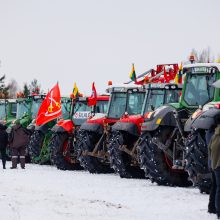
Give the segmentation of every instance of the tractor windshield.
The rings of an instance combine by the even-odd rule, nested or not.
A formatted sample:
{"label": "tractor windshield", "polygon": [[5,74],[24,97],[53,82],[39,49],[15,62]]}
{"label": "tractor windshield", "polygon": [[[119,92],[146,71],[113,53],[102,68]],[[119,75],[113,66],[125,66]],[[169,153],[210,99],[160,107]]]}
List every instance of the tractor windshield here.
{"label": "tractor windshield", "polygon": [[86,102],[77,102],[74,109],[73,121],[75,125],[80,125],[84,122],[85,122],[88,117],[90,116],[91,112],[91,107],[88,106]]}
{"label": "tractor windshield", "polygon": [[62,116],[65,120],[66,119],[68,118],[70,114],[71,102],[66,102],[62,103]]}
{"label": "tractor windshield", "polygon": [[38,109],[39,111],[40,106],[42,103],[43,99],[36,99],[38,100],[34,100],[32,104],[31,112],[32,114],[32,118],[36,118],[36,117],[38,113]]}
{"label": "tractor windshield", "polygon": [[174,103],[178,102],[179,98],[179,90],[173,89],[163,89],[157,90],[159,89],[155,89],[153,90],[148,90],[146,94],[144,104],[142,110],[142,115],[143,115],[148,112],[153,111],[159,107],[167,103]]}
{"label": "tractor windshield", "polygon": [[203,105],[209,101],[213,99],[214,95],[214,87],[211,86],[214,82],[216,78],[216,75],[214,74],[193,74],[189,73],[188,78],[186,84],[185,92],[184,97],[185,102],[189,105],[196,106]]}
{"label": "tractor windshield", "polygon": [[145,93],[136,91],[128,90],[128,92],[126,93],[118,92],[112,93],[109,109],[108,113],[108,117],[111,118],[117,119],[121,117],[126,112],[128,112],[129,115],[136,115],[141,113],[141,106],[143,105]]}
{"label": "tractor windshield", "polygon": [[25,102],[19,102],[21,103],[17,103],[17,113],[16,118],[19,119],[23,117],[25,113],[28,113],[29,108],[29,104]]}
{"label": "tractor windshield", "polygon": [[126,101],[127,93],[123,93],[115,92],[116,93],[112,93],[111,97],[110,104],[108,112],[108,117],[110,118],[114,118],[119,119],[124,113],[126,109]]}
{"label": "tractor windshield", "polygon": [[16,117],[17,111],[17,103],[11,103],[11,112],[10,112],[12,116]]}
{"label": "tractor windshield", "polygon": [[5,119],[6,115],[6,110],[8,106],[5,106],[5,104],[0,104],[0,118],[1,120]]}
{"label": "tractor windshield", "polygon": [[148,92],[145,97],[145,100],[142,111],[142,115],[143,115],[148,112],[153,111],[160,106],[164,104],[164,98],[165,90],[148,90]]}
{"label": "tractor windshield", "polygon": [[141,113],[141,110],[144,100],[145,93],[143,92],[133,92],[129,91],[128,96],[127,111],[129,115],[137,115]]}
{"label": "tractor windshield", "polygon": [[95,111],[97,113],[106,113],[107,111],[108,105],[108,101],[97,101],[97,105],[94,107],[96,108]]}

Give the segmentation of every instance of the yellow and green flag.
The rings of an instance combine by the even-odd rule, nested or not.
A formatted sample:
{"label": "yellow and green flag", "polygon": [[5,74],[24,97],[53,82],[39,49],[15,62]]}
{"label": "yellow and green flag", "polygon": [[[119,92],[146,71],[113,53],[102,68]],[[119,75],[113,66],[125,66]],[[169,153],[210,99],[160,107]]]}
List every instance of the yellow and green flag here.
{"label": "yellow and green flag", "polygon": [[74,85],[72,93],[73,97],[76,98],[79,96],[79,91],[77,86],[75,82]]}
{"label": "yellow and green flag", "polygon": [[132,70],[129,76],[132,81],[136,81],[136,75],[135,71],[134,64],[132,64]]}
{"label": "yellow and green flag", "polygon": [[183,70],[182,61],[179,67],[179,70],[174,79],[174,83],[179,84],[177,83],[182,83],[182,68]]}

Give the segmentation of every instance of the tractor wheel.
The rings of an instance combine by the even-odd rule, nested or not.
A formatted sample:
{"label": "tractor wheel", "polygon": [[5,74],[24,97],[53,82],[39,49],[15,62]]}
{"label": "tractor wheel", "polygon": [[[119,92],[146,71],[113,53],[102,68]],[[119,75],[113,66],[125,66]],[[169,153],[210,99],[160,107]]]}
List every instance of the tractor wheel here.
{"label": "tractor wheel", "polygon": [[31,136],[30,141],[28,145],[28,149],[30,157],[32,163],[38,163],[40,162],[40,158],[39,158],[45,135],[40,131],[34,131],[34,132]]}
{"label": "tractor wheel", "polygon": [[197,131],[193,133],[189,136],[188,137],[186,143],[186,148],[187,150],[185,158],[186,158],[186,171],[188,172],[190,180],[199,188],[201,193],[209,193],[211,188],[211,174],[208,167],[208,148],[205,141],[204,134]]}
{"label": "tractor wheel", "polygon": [[139,166],[133,166],[131,165],[132,161],[132,157],[126,153],[120,150],[119,147],[122,145],[126,145],[132,147],[136,140],[136,138],[131,136],[126,135],[128,134],[123,134],[120,132],[114,132],[111,138],[110,139],[109,147],[110,163],[112,168],[119,174],[121,178],[143,178],[145,177],[143,169],[142,171]]}
{"label": "tractor wheel", "polygon": [[100,137],[100,136],[93,132],[89,132],[84,130],[80,130],[78,134],[77,146],[78,152],[78,158],[82,167],[91,173],[112,173],[113,171],[110,167],[110,165],[105,165],[107,164],[102,163],[101,159],[88,155],[83,155],[83,152],[92,152],[97,142],[99,141]]}
{"label": "tractor wheel", "polygon": [[174,186],[178,186],[183,187],[192,185],[188,179],[188,175],[186,171],[172,169],[172,162],[164,152],[157,145],[153,143],[153,136],[160,137],[160,140],[164,143],[169,138],[172,131],[172,128],[165,127],[167,128],[160,128],[153,133],[147,132],[141,135],[140,140],[138,146],[138,151],[141,167],[145,171],[145,175],[150,178],[152,182],[156,182],[159,185]]}
{"label": "tractor wheel", "polygon": [[79,170],[83,169],[78,161],[74,160],[72,160],[70,153],[65,153],[67,152],[68,144],[74,144],[72,143],[68,143],[69,138],[69,134],[66,132],[62,133],[58,133],[54,134],[50,143],[50,154],[52,161],[57,168],[61,170]]}

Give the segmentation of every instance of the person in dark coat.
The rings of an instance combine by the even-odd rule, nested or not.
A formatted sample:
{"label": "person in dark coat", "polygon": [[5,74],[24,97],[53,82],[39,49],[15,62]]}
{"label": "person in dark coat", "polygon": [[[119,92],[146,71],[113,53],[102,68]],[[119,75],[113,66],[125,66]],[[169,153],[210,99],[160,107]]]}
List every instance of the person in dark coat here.
{"label": "person in dark coat", "polygon": [[[216,188],[216,183],[215,174],[213,170],[211,168],[211,161],[209,157],[208,160],[208,165],[211,172],[211,182],[212,180],[211,184],[211,188],[209,196],[208,211],[209,213],[216,214],[215,202]],[[215,129],[216,126],[211,127],[208,131],[207,129],[206,135],[205,137],[207,146],[209,146],[212,136],[214,135]]]}
{"label": "person in dark coat", "polygon": [[7,128],[8,127],[0,123],[0,149],[2,161],[3,169],[6,169],[6,148],[8,144],[8,135],[6,131]]}
{"label": "person in dark coat", "polygon": [[20,159],[20,164],[22,169],[25,169],[25,163],[26,145],[28,144],[29,140],[29,134],[26,129],[22,127],[19,120],[17,120],[12,128],[11,133],[10,141],[10,145],[12,152],[12,165],[11,169],[13,169],[17,168],[18,159],[18,155]]}
{"label": "person in dark coat", "polygon": [[220,124],[215,128],[215,132],[212,138],[211,139],[209,146],[209,157],[211,161],[211,167],[214,172],[215,176],[216,186],[215,200],[215,204],[216,212],[218,219],[220,219]]}

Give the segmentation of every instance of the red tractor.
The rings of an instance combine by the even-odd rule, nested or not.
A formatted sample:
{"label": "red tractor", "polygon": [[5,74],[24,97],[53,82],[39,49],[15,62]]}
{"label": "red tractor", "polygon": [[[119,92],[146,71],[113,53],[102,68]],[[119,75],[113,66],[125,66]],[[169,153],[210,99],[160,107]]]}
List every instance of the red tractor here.
{"label": "red tractor", "polygon": [[[95,117],[82,124],[80,128],[79,135],[77,142],[78,154],[78,158],[82,167],[87,170],[91,173],[106,173],[113,172],[113,170],[110,166],[108,147],[112,140],[112,129],[117,122],[121,120],[125,120],[132,115],[134,116],[129,120],[134,120],[141,125],[142,120],[143,121],[142,117],[136,116],[141,114],[141,109],[144,102],[144,98],[146,93],[146,89],[143,84],[154,82],[162,83],[170,79],[174,79],[178,70],[178,65],[174,64],[167,72],[165,69],[166,65],[158,65],[156,70],[151,69],[137,78],[143,77],[143,79],[135,82],[136,85],[121,85],[123,86],[109,88],[108,91],[111,93],[109,106],[107,114],[105,117]],[[133,132],[139,136],[139,125]],[[129,129],[133,129],[132,122]]]}
{"label": "red tractor", "polygon": [[141,126],[145,119],[147,119],[152,113],[155,110],[159,107],[167,103],[173,102],[177,102],[179,100],[179,96],[183,86],[169,83],[164,83],[162,84],[150,84],[145,86],[146,92],[145,99],[142,108],[141,114],[135,115],[124,114],[122,118],[116,123],[112,127],[112,135],[110,139],[109,144],[108,151],[109,151],[111,167],[123,178],[144,178],[145,175],[143,170],[139,166],[137,152],[138,139],[140,135],[141,131]]}
{"label": "red tractor", "polygon": [[103,115],[107,111],[107,107],[109,99],[109,96],[105,95],[97,96],[97,104],[93,107],[88,106],[88,97],[80,97],[73,100],[71,110],[70,119],[66,120],[61,119],[52,129],[53,135],[49,144],[50,154],[50,158],[52,163],[57,166],[58,169],[65,170],[71,170],[82,169],[77,159],[76,146],[77,135],[79,126],[88,118],[94,115],[99,114]]}

